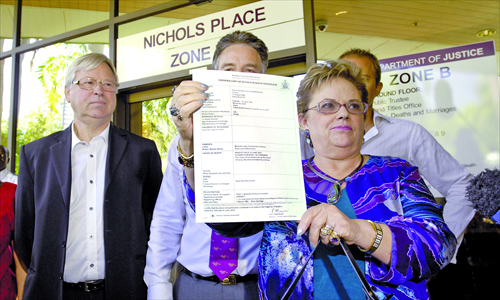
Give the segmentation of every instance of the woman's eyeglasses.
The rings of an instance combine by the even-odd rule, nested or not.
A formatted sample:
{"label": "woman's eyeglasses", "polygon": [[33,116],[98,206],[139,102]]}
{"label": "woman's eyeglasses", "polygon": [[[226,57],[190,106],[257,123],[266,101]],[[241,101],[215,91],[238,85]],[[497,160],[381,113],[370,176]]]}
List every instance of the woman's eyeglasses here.
{"label": "woman's eyeglasses", "polygon": [[315,109],[319,112],[325,114],[332,114],[338,112],[343,105],[349,113],[354,114],[363,114],[368,110],[368,105],[362,101],[352,100],[344,104],[341,104],[331,99],[326,99],[321,101],[314,107],[309,108],[308,110]]}

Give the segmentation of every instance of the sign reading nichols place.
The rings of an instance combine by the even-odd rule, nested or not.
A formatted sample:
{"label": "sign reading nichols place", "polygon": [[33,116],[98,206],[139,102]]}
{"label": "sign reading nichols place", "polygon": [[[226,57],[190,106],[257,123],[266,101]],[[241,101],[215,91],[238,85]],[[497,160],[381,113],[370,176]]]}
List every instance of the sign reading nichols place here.
{"label": "sign reading nichols place", "polygon": [[473,174],[477,174],[487,168],[499,168],[499,100],[498,70],[493,41],[479,43],[402,56],[380,60],[383,88],[379,96],[374,99],[374,108],[386,116],[410,120],[418,123],[425,127],[447,151]]}
{"label": "sign reading nichols place", "polygon": [[261,1],[194,19],[155,29],[118,39],[117,44],[118,55],[117,60],[117,71],[121,82],[147,78],[152,76],[203,67],[211,64],[216,44],[222,36],[237,30],[250,31],[265,42],[270,53],[305,46],[305,38],[302,1]]}

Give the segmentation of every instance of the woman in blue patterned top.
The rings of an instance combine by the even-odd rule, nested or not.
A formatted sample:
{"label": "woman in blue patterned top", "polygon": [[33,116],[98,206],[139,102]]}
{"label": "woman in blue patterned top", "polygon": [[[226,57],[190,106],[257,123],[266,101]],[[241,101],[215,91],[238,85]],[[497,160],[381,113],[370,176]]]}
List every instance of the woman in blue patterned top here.
{"label": "woman in blue patterned top", "polygon": [[[334,236],[341,236],[348,245],[376,295],[381,299],[393,293],[392,299],[429,299],[425,279],[436,273],[451,260],[456,244],[456,239],[444,222],[440,208],[420,176],[418,170],[406,161],[398,158],[360,155],[360,150],[363,142],[364,114],[367,109],[367,92],[360,69],[347,61],[331,61],[311,67],[302,81],[298,93],[298,108],[300,125],[306,132],[308,143],[315,151],[315,157],[302,161],[308,209],[298,225],[295,221],[284,221],[260,223],[211,224],[213,228],[228,236],[250,235],[264,228],[259,261],[259,286],[262,299],[280,299],[301,267],[306,268],[290,299],[366,299],[361,284]],[[313,260],[305,265],[307,258],[316,246]]]}

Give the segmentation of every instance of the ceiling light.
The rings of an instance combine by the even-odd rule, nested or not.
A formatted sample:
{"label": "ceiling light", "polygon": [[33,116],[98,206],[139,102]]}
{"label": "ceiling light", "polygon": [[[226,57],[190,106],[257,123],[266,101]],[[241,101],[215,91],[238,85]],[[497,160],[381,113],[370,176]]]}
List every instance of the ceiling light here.
{"label": "ceiling light", "polygon": [[340,11],[335,14],[335,15],[339,15],[348,13],[348,11]]}
{"label": "ceiling light", "polygon": [[476,36],[479,37],[485,37],[493,35],[497,32],[496,31],[492,29],[484,29],[486,30],[482,30],[476,33]]}

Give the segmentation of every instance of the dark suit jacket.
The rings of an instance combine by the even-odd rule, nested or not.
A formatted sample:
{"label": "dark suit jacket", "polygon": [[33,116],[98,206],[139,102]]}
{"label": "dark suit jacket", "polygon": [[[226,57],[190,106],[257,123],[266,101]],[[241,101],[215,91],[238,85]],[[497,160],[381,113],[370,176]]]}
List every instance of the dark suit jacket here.
{"label": "dark suit jacket", "polygon": [[[16,197],[15,226],[15,243],[20,257],[28,268],[24,294],[25,299],[62,299],[62,287],[68,229],[69,208],[71,189],[71,127],[23,146],[20,153],[20,165]],[[106,265],[105,280],[105,289],[106,299],[146,299],[148,291],[143,279],[150,224],[162,177],[160,157],[154,142],[130,133],[111,124],[106,164],[104,196],[104,236]]]}

